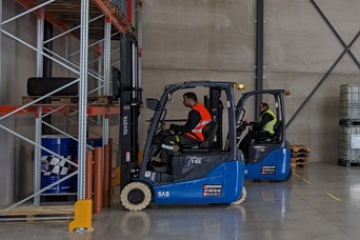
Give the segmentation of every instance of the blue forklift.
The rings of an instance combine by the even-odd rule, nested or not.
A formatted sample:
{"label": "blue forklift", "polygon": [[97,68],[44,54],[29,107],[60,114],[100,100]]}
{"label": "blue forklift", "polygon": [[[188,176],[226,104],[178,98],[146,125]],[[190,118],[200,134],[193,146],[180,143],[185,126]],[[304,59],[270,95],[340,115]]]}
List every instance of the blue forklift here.
{"label": "blue forklift", "polygon": [[[234,96],[234,92],[238,90],[238,84],[231,82],[198,81],[167,85],[160,99],[147,99],[146,104],[147,108],[154,110],[154,114],[150,121],[142,158],[138,162],[138,145],[137,140],[138,136],[137,121],[138,106],[140,102],[141,91],[132,85],[127,87],[121,79],[122,85],[120,95],[120,149],[119,153],[121,198],[121,202],[124,208],[131,211],[138,211],[147,207],[150,203],[161,204],[229,204],[238,205],[246,199],[246,192],[244,185],[245,169],[241,151],[237,147],[236,124],[236,106]],[[189,91],[194,92],[200,95],[204,95],[204,104],[211,114],[212,120],[203,130],[205,141],[187,146],[183,146],[177,150],[172,158],[171,172],[157,172],[152,168],[150,163],[156,162],[158,155],[154,154],[158,146],[154,145],[154,140],[158,133],[162,131],[161,127],[163,122],[181,122],[187,119],[168,119],[168,115],[175,116],[180,114],[182,94]]]}
{"label": "blue forklift", "polygon": [[254,139],[249,148],[249,154],[247,159],[244,159],[245,163],[245,179],[280,181],[286,181],[290,179],[292,175],[290,153],[289,144],[286,139],[284,95],[285,90],[265,90],[263,91],[256,91],[245,93],[243,93],[237,105],[236,114],[238,120],[236,133],[237,135],[238,144],[240,143],[247,129],[252,127],[244,123],[244,119],[246,111],[245,108],[246,103],[253,102],[248,99],[252,99],[259,95],[261,95],[263,99],[266,99],[270,104],[275,106],[274,114],[276,115],[277,121],[274,127],[275,134],[269,137]]}

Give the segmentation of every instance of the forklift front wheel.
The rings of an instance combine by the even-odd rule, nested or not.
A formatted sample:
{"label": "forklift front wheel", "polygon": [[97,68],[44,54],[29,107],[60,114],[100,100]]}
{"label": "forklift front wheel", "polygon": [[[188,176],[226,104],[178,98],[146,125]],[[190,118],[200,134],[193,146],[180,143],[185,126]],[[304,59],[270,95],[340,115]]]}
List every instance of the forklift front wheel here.
{"label": "forklift front wheel", "polygon": [[230,204],[233,205],[239,205],[246,199],[247,191],[246,193],[246,189],[243,185],[242,193],[241,197],[236,201]]}
{"label": "forklift front wheel", "polygon": [[124,188],[121,192],[121,202],[124,208],[131,211],[139,211],[147,207],[150,203],[152,196],[150,188],[144,183],[140,182],[132,182],[124,187]]}

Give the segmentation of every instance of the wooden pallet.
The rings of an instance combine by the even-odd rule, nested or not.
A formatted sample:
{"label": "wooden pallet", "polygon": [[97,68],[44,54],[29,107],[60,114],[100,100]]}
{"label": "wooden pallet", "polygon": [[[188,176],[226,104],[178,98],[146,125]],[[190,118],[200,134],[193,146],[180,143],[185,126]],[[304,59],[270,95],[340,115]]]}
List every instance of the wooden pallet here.
{"label": "wooden pallet", "polygon": [[291,163],[291,168],[302,167],[306,167],[308,163],[306,162],[307,163],[304,162],[300,163],[302,162],[297,162],[295,163]]}
{"label": "wooden pallet", "polygon": [[307,157],[303,158],[305,157],[294,157],[296,158],[291,158],[291,167],[302,167],[307,166],[308,162],[308,158]]}
{"label": "wooden pallet", "polygon": [[[74,205],[61,205],[41,206],[27,205],[25,206],[19,206],[14,208],[7,212],[0,214],[0,221],[2,220],[14,221],[14,220],[18,221],[32,222],[37,221],[44,221],[40,218],[52,217],[56,218],[57,217],[61,218],[68,217],[68,219],[72,219],[74,215],[75,210],[74,209]],[[39,218],[38,220],[34,220],[33,218]],[[3,207],[0,211],[5,209]],[[10,219],[15,219],[11,220]]]}
{"label": "wooden pallet", "polygon": [[115,16],[119,19],[120,23],[124,25],[125,27],[126,23],[127,25],[126,18],[124,15],[117,6],[113,5],[115,4],[108,0],[103,0],[104,4],[108,7]]}
{"label": "wooden pallet", "polygon": [[310,152],[310,147],[307,146],[302,144],[291,144],[290,147],[291,152]]}
{"label": "wooden pallet", "polygon": [[310,154],[310,152],[291,152],[291,158],[308,158]]}
{"label": "wooden pallet", "polygon": [[[60,104],[58,105],[78,104],[79,102],[79,97],[77,96],[51,96],[49,97],[44,99],[36,103],[37,104],[50,104],[55,105]],[[88,104],[93,105],[106,105],[118,103],[113,101],[112,101],[111,97],[107,96],[88,96],[87,98]],[[22,103],[25,104],[29,103],[35,100],[40,98],[40,96],[23,96],[22,99]]]}

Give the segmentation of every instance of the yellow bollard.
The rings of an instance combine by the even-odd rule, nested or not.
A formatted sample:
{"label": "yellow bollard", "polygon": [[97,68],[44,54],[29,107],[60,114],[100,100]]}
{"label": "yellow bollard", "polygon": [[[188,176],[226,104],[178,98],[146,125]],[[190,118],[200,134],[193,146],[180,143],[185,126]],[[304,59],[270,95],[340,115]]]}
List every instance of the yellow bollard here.
{"label": "yellow bollard", "polygon": [[83,228],[88,231],[92,231],[92,201],[91,199],[87,199],[85,200],[80,200],[75,203],[75,218],[73,221],[69,223],[69,232],[74,231],[74,230],[79,228]]}

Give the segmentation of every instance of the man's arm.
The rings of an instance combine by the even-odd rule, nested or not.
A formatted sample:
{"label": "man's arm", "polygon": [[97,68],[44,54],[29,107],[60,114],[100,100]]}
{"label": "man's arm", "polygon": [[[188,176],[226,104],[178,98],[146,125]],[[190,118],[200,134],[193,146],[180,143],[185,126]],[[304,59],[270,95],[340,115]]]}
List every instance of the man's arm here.
{"label": "man's arm", "polygon": [[267,113],[265,113],[262,117],[262,121],[260,122],[250,122],[251,125],[253,125],[253,129],[256,130],[261,130],[266,124],[274,119],[275,118],[271,115]]}
{"label": "man's arm", "polygon": [[188,119],[185,125],[180,125],[172,124],[170,125],[170,129],[174,131],[178,134],[182,134],[186,132],[191,132],[191,130],[195,128],[196,125],[200,122],[201,118],[201,116],[199,112],[194,110],[191,110],[188,115]]}

